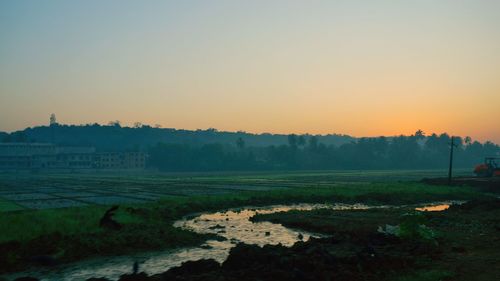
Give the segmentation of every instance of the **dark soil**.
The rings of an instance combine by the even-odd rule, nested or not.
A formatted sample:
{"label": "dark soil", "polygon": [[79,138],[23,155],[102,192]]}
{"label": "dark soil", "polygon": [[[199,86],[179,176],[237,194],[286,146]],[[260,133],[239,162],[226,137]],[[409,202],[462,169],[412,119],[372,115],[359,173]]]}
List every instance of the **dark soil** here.
{"label": "dark soil", "polygon": [[132,275],[122,276],[121,281],[130,280],[236,280],[242,281],[247,280],[295,280],[299,281],[316,280],[380,280],[388,276],[391,272],[404,270],[413,267],[416,261],[416,257],[430,259],[440,254],[434,246],[417,243],[411,243],[375,233],[363,239],[347,240],[338,240],[334,238],[313,239],[307,242],[300,242],[289,248],[281,246],[266,246],[262,248],[254,245],[239,244],[231,250],[229,257],[222,265],[212,260],[203,260],[185,263],[180,267],[171,269],[163,274],[147,277],[143,275]]}
{"label": "dark soil", "polygon": [[439,230],[443,235],[441,248],[443,252],[442,258],[436,261],[436,265],[455,273],[453,280],[461,280],[465,281],[472,280],[497,280],[500,275],[500,199],[493,199],[488,201],[482,200],[471,201],[460,206],[453,206],[448,210],[444,212],[431,213],[431,226]]}
{"label": "dark soil", "polygon": [[[452,178],[451,185],[456,186],[468,186],[475,187],[482,191],[493,192],[500,193],[500,177],[480,178],[482,177],[456,177]],[[421,180],[424,183],[434,185],[449,185],[448,178],[425,178]]]}

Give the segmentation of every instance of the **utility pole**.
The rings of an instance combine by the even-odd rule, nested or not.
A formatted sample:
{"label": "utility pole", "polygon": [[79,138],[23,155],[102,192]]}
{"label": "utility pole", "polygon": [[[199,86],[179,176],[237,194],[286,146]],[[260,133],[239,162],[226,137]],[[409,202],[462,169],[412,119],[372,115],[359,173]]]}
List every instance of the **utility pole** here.
{"label": "utility pole", "polygon": [[449,163],[448,180],[448,185],[451,185],[452,181],[452,173],[453,157],[454,143],[454,138],[455,137],[451,136],[450,151]]}

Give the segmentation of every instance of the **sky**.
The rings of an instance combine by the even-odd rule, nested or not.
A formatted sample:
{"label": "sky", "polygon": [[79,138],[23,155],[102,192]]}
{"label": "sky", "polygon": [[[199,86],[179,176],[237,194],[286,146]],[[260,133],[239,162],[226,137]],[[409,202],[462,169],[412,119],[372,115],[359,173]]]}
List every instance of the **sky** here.
{"label": "sky", "polygon": [[297,1],[292,0],[212,1],[140,1],[96,0],[68,1],[2,0],[0,4],[0,131],[10,131],[48,124],[50,114],[55,113],[60,123],[71,124],[104,123],[116,119],[127,125],[139,122],[171,128],[196,129],[214,128],[231,131],[326,134],[335,133],[364,136],[411,134],[421,128],[425,133],[442,132],[500,143],[500,0],[418,0],[397,1],[393,0]]}

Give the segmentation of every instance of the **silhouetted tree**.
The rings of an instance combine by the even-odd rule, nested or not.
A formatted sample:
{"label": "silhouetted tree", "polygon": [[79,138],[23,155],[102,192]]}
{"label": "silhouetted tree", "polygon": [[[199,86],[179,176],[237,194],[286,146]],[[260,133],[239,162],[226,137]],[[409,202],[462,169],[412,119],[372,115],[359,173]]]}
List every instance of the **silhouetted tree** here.
{"label": "silhouetted tree", "polygon": [[236,142],[237,147],[241,150],[243,150],[245,148],[245,144],[244,140],[240,137],[239,137]]}
{"label": "silhouetted tree", "polygon": [[464,140],[464,141],[467,146],[471,144],[472,140],[470,136],[466,136]]}
{"label": "silhouetted tree", "polygon": [[420,129],[415,132],[415,136],[418,140],[426,138],[425,137],[425,133],[421,130]]}
{"label": "silhouetted tree", "polygon": [[288,143],[290,147],[296,148],[297,146],[298,141],[297,136],[296,134],[291,134],[289,135],[288,136]]}
{"label": "silhouetted tree", "polygon": [[311,136],[309,139],[309,145],[308,143],[309,149],[314,151],[317,150],[318,146],[318,138],[315,136]]}
{"label": "silhouetted tree", "polygon": [[300,146],[305,146],[306,142],[306,140],[304,136],[303,135],[299,135],[301,136],[298,136],[297,141],[297,145]]}
{"label": "silhouetted tree", "polygon": [[118,120],[114,120],[116,121],[110,121],[108,122],[108,126],[121,127],[121,122]]}

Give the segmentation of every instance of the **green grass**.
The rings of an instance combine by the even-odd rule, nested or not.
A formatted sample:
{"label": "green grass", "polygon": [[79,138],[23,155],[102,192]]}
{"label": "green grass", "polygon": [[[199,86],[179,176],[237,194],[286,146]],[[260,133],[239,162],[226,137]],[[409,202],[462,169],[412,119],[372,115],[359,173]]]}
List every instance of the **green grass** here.
{"label": "green grass", "polygon": [[32,211],[12,212],[0,214],[0,272],[21,270],[30,264],[26,262],[35,256],[48,255],[56,257],[60,262],[68,262],[93,256],[125,254],[143,250],[156,250],[200,244],[211,236],[198,234],[172,227],[172,222],[164,213],[153,206],[141,206],[141,209],[128,210],[125,206],[121,206],[114,218],[124,226],[118,231],[99,228],[99,222],[105,210],[110,207],[98,206],[88,206],[90,207]]}
{"label": "green grass", "polygon": [[[103,214],[109,207],[101,206],[90,206],[88,207],[60,209],[38,210],[32,210],[20,212],[8,213],[0,214],[0,242],[15,241],[27,241],[42,235],[54,233],[63,233],[66,235],[72,235],[82,233],[93,233],[102,231],[99,227],[98,223]],[[123,211],[119,211],[116,217],[119,221],[127,224],[142,223],[141,218],[135,217]]]}
{"label": "green grass", "polygon": [[[188,173],[176,174],[133,174],[129,175],[113,174],[0,174],[0,188],[32,187],[45,186],[100,189],[119,186],[120,188],[143,187],[149,188],[174,189],[184,186],[191,186],[210,187],[220,185],[237,185],[266,186],[275,187],[279,186],[288,187],[331,186],[340,182],[346,183],[377,182],[416,181],[426,177],[444,177],[448,173],[443,170],[387,170],[379,171],[316,171],[272,172],[224,173],[198,173],[192,174]],[[463,175],[470,174],[469,170],[456,170],[454,175]]]}
{"label": "green grass", "polygon": [[4,200],[5,199],[0,198],[0,213],[2,212],[6,212],[22,210],[23,208],[20,206],[12,202]]}

